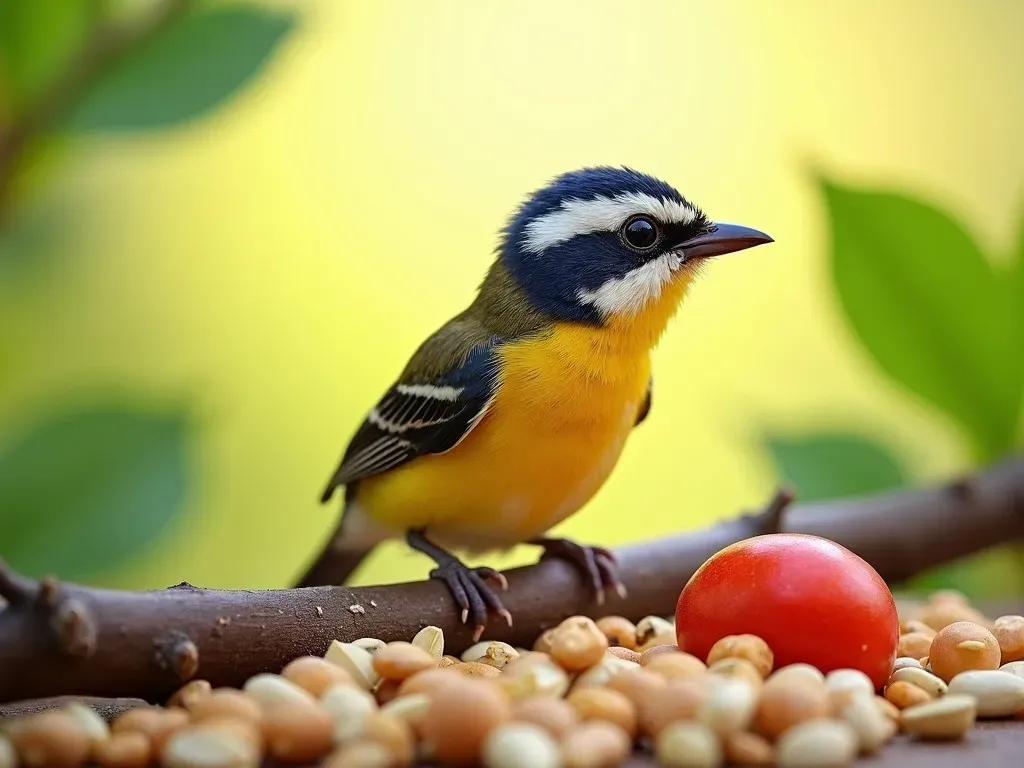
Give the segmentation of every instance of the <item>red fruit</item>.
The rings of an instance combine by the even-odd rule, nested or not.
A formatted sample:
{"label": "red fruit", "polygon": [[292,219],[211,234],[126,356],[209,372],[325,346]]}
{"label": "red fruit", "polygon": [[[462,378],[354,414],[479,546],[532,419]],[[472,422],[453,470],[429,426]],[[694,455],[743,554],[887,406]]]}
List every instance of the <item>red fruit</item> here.
{"label": "red fruit", "polygon": [[861,558],[835,542],[815,536],[799,534],[770,534],[743,540],[721,550],[700,567],[681,592],[675,612],[679,648],[704,659],[715,642],[728,635],[755,634],[765,640],[775,655],[775,668],[798,662],[809,663],[825,673],[842,667],[863,670],[880,689],[890,676],[899,638],[899,619],[892,594],[878,573]]}

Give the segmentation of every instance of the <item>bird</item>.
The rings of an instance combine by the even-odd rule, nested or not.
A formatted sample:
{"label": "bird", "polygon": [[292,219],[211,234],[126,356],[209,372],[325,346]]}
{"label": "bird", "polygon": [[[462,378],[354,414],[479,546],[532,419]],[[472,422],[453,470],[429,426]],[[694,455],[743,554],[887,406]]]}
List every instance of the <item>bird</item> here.
{"label": "bird", "polygon": [[429,577],[443,582],[478,640],[491,617],[513,622],[500,597],[509,586],[503,574],[489,567],[468,567],[455,552],[483,554],[529,543],[543,548],[543,557],[564,557],[579,567],[599,604],[609,590],[626,596],[611,550],[547,535],[552,528],[585,506],[608,479],[633,429],[649,417],[652,401],[651,353],[699,273],[712,258],[775,241],[759,229],[714,221],[667,182],[629,167],[604,165],[581,168],[557,175],[522,200],[500,230],[498,247],[474,298],[425,340],[356,430],[319,499],[326,504],[344,487],[341,517],[323,552],[297,585],[342,584],[379,543],[396,538],[435,561]]}

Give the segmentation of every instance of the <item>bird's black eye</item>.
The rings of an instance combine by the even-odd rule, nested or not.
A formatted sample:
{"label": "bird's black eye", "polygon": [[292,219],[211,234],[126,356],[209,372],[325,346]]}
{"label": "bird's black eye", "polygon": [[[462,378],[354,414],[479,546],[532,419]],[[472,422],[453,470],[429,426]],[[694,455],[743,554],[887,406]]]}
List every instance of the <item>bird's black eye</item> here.
{"label": "bird's black eye", "polygon": [[659,239],[659,231],[656,223],[649,217],[641,215],[630,218],[623,226],[621,230],[621,235],[626,244],[636,250],[645,251],[655,246]]}

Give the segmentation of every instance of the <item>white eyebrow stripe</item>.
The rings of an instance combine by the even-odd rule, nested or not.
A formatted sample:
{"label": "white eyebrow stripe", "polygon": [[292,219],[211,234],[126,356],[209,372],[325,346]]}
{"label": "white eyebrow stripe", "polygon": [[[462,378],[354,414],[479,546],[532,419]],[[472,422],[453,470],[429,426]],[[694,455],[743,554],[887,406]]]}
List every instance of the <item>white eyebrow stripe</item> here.
{"label": "white eyebrow stripe", "polygon": [[593,291],[582,289],[576,294],[582,303],[591,304],[606,316],[617,314],[633,315],[639,312],[650,302],[660,297],[664,285],[670,281],[682,262],[681,256],[676,251],[671,251],[626,273],[620,277],[609,279]]}
{"label": "white eyebrow stripe", "polygon": [[590,199],[571,198],[563,201],[560,207],[527,223],[522,245],[527,252],[540,253],[552,246],[570,239],[575,236],[600,231],[615,231],[633,214],[645,213],[664,223],[689,224],[696,219],[697,211],[687,204],[638,192],[625,192],[614,197],[600,196]]}

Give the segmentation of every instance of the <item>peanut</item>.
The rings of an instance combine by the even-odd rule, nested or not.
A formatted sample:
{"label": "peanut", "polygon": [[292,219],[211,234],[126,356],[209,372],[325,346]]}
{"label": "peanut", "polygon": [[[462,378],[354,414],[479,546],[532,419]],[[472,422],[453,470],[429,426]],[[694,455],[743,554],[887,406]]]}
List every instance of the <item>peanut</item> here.
{"label": "peanut", "polygon": [[313,704],[314,698],[310,693],[296,684],[279,675],[265,673],[261,673],[249,678],[243,686],[243,692],[255,700],[263,707],[279,704],[288,704],[299,706]]}
{"label": "peanut", "polygon": [[580,721],[600,720],[610,722],[616,725],[632,739],[637,732],[637,714],[635,706],[626,696],[612,689],[600,687],[591,687],[572,691],[566,700],[575,710]]}
{"label": "peanut", "polygon": [[543,696],[532,696],[514,703],[512,711],[512,719],[517,722],[528,723],[542,728],[549,732],[554,739],[560,742],[571,729],[576,726],[579,721],[577,710],[564,699],[554,698]]}
{"label": "peanut", "polygon": [[714,644],[708,654],[707,662],[709,666],[722,659],[729,658],[742,658],[752,663],[763,679],[771,673],[775,657],[765,641],[756,635],[748,634],[724,636]]}
{"label": "peanut", "polygon": [[129,731],[114,735],[94,748],[93,755],[96,762],[101,768],[144,768],[150,764],[152,755],[150,740],[143,733],[136,731]]}
{"label": "peanut", "polygon": [[262,727],[268,753],[273,759],[287,763],[308,763],[323,757],[332,749],[334,722],[326,710],[316,705],[280,701],[265,705]]}
{"label": "peanut", "polygon": [[624,670],[613,677],[607,682],[608,687],[621,693],[631,700],[638,712],[644,702],[651,694],[654,689],[663,688],[667,685],[667,681],[662,677],[651,673],[644,668]]}
{"label": "peanut", "polygon": [[263,718],[258,702],[238,690],[226,689],[214,689],[210,694],[193,701],[190,708],[191,717],[193,722],[198,723],[210,718],[230,717],[245,720],[252,723],[257,723]]}
{"label": "peanut", "polygon": [[392,757],[394,766],[406,766],[411,764],[414,756],[415,741],[412,728],[407,720],[382,712],[371,712],[364,720],[362,738],[384,746]]}
{"label": "peanut", "polygon": [[773,746],[764,737],[752,732],[741,731],[731,733],[724,739],[724,752],[728,764],[738,766],[748,766],[752,767],[771,766],[775,764],[775,754]]}
{"label": "peanut", "polygon": [[805,663],[794,663],[777,669],[768,677],[766,682],[772,682],[798,680],[814,684],[819,684],[824,685],[825,681],[825,677],[817,668]]}
{"label": "peanut", "polygon": [[314,656],[303,656],[293,660],[282,669],[280,676],[303,689],[316,698],[320,698],[328,689],[337,684],[345,684],[356,685],[352,676],[341,667],[330,663],[322,658]]}
{"label": "peanut", "polygon": [[569,733],[562,744],[562,756],[564,768],[612,768],[619,765],[628,758],[632,746],[629,737],[615,725],[604,721],[594,721],[580,724]]}
{"label": "peanut", "polygon": [[662,687],[652,689],[647,697],[640,706],[639,721],[641,730],[649,736],[656,737],[664,727],[675,721],[692,719],[696,714],[700,706],[710,693],[711,684],[704,678],[693,678],[674,681]]}
{"label": "peanut", "polygon": [[898,657],[895,661],[893,667],[894,672],[904,668],[912,667],[913,668],[923,669],[923,666],[918,658],[912,657]]}
{"label": "peanut", "polygon": [[707,673],[708,667],[699,658],[687,653],[677,652],[675,653],[664,653],[650,659],[644,667],[649,672],[660,675],[667,680],[671,680],[703,675]]}
{"label": "peanut", "polygon": [[200,724],[184,728],[171,735],[162,753],[163,765],[167,768],[254,768],[258,765],[260,757],[258,750],[242,735],[208,724]]}
{"label": "peanut", "polygon": [[929,654],[929,662],[935,674],[947,683],[961,672],[969,670],[995,670],[1000,666],[1001,653],[999,643],[993,634],[983,626],[969,622],[955,622],[940,630],[932,642]]}
{"label": "peanut", "polygon": [[334,686],[325,693],[321,701],[321,705],[333,723],[333,744],[339,745],[359,737],[362,733],[366,717],[377,709],[376,701],[372,695],[357,687],[342,684]]}
{"label": "peanut", "polygon": [[919,658],[928,655],[934,635],[926,634],[922,632],[912,632],[900,636],[897,648],[897,657],[906,657]]}
{"label": "peanut", "polygon": [[543,653],[549,654],[551,650],[551,645],[555,632],[555,628],[549,628],[540,634],[534,643],[532,650]]}
{"label": "peanut", "polygon": [[536,725],[520,722],[513,722],[500,725],[489,734],[483,745],[482,752],[482,762],[486,768],[560,768],[562,762],[558,745],[549,733]]}
{"label": "peanut", "polygon": [[452,675],[445,685],[429,690],[430,705],[419,725],[428,755],[440,762],[453,765],[472,765],[477,761],[484,741],[492,730],[509,719],[511,714],[508,700],[497,687],[489,682]]}
{"label": "peanut", "polygon": [[597,620],[596,624],[598,628],[606,637],[610,647],[620,647],[631,650],[635,650],[637,646],[637,627],[633,623],[621,616],[607,616]]}
{"label": "peanut", "polygon": [[710,692],[697,710],[696,719],[717,736],[721,738],[735,732],[747,730],[751,724],[757,707],[759,690],[746,681],[738,679],[725,679],[712,687]]}
{"label": "peanut", "polygon": [[578,672],[597,664],[603,658],[608,647],[608,640],[591,619],[581,616],[573,616],[562,622],[556,629],[551,641],[551,657],[568,672]]}
{"label": "peanut", "polygon": [[755,717],[756,730],[771,741],[777,739],[789,729],[803,722],[827,717],[829,710],[829,703],[827,690],[824,686],[795,679],[791,677],[766,681],[762,691]]}
{"label": "peanut", "polygon": [[956,675],[950,683],[948,689],[950,694],[963,694],[973,696],[976,700],[977,717],[1005,717],[1024,711],[1024,679],[1005,671],[993,670],[969,670]]}
{"label": "peanut", "polygon": [[907,667],[894,672],[889,679],[888,684],[898,681],[905,681],[913,684],[927,693],[932,699],[946,694],[948,688],[947,684],[935,675],[920,668]]}
{"label": "peanut", "polygon": [[24,766],[28,768],[75,768],[85,761],[89,753],[90,745],[88,736],[74,716],[58,710],[49,710],[27,717],[12,726],[10,734],[11,741]]}
{"label": "peanut", "polygon": [[627,670],[638,669],[638,665],[633,662],[621,659],[607,654],[602,661],[579,674],[573,683],[573,689],[607,685],[616,676],[620,673]]}
{"label": "peanut", "polygon": [[1003,664],[1024,659],[1024,616],[1015,615],[997,617],[993,625],[993,631],[1001,651],[1001,660]]}
{"label": "peanut", "polygon": [[655,757],[660,765],[675,768],[716,768],[723,764],[724,757],[717,736],[707,727],[699,723],[689,722],[674,722],[663,729],[658,735],[655,741]]}
{"label": "peanut", "polygon": [[873,692],[871,695],[853,695],[840,713],[841,719],[849,725],[856,735],[860,752],[864,754],[873,754],[894,737],[897,730],[896,724],[875,705]]}
{"label": "peanut", "polygon": [[933,740],[954,740],[962,738],[974,725],[976,717],[976,702],[973,696],[950,694],[941,698],[907,708],[901,713],[901,724],[904,731],[919,738]]}
{"label": "peanut", "polygon": [[857,739],[852,729],[846,724],[838,721],[821,719],[803,722],[788,730],[779,740],[777,747],[778,768],[836,768],[851,765],[857,753]]}
{"label": "peanut", "polygon": [[377,651],[372,658],[372,666],[376,673],[385,680],[401,681],[416,673],[436,666],[437,662],[428,652],[407,642],[398,641],[390,643]]}
{"label": "peanut", "polygon": [[647,616],[636,625],[636,650],[642,652],[658,645],[677,645],[677,641],[675,629],[672,623],[663,618],[655,616]]}
{"label": "peanut", "polygon": [[320,768],[391,768],[393,764],[392,757],[388,751],[382,745],[372,742],[351,742],[330,755]]}
{"label": "peanut", "polygon": [[664,654],[677,654],[682,652],[674,642],[670,644],[657,644],[646,647],[640,654],[640,662],[641,666],[647,666],[656,658]]}
{"label": "peanut", "polygon": [[933,699],[928,692],[911,683],[904,680],[897,680],[886,687],[884,695],[887,700],[901,710],[928,702]]}
{"label": "peanut", "polygon": [[209,695],[212,691],[212,686],[207,680],[197,679],[187,683],[176,691],[170,698],[167,703],[169,707],[181,707],[190,711],[193,705],[201,699]]}

